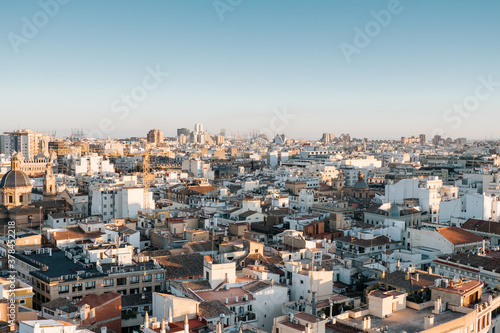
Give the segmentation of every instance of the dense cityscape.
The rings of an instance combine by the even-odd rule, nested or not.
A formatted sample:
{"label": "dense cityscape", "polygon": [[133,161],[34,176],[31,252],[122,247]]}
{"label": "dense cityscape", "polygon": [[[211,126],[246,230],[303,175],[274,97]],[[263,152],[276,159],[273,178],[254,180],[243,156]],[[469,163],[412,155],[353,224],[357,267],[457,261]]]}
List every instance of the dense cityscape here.
{"label": "dense cityscape", "polygon": [[500,0],[140,0],[1,0],[0,11],[0,333],[500,333],[500,81]]}
{"label": "dense cityscape", "polygon": [[160,129],[152,129],[142,137],[118,139],[87,139],[84,130],[74,129],[68,138],[26,129],[0,134],[0,199],[3,305],[1,314],[6,332],[15,328],[22,332],[201,332],[307,332],[492,332],[500,323],[500,242],[500,141],[484,141],[416,135],[395,140],[372,140],[325,132],[316,140],[289,139],[286,134],[230,136],[223,130],[216,134],[205,132],[202,124],[194,124],[193,129],[179,128],[175,137],[165,137]]}

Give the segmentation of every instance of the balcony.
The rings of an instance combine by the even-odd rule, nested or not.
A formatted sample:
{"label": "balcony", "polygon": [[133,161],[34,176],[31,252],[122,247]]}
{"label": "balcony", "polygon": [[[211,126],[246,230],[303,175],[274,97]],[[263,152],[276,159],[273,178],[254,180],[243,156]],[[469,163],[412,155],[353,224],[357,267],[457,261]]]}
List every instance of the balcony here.
{"label": "balcony", "polygon": [[247,312],[244,314],[237,314],[236,318],[237,322],[241,321],[243,322],[247,322],[256,321],[257,320],[256,315],[254,312]]}

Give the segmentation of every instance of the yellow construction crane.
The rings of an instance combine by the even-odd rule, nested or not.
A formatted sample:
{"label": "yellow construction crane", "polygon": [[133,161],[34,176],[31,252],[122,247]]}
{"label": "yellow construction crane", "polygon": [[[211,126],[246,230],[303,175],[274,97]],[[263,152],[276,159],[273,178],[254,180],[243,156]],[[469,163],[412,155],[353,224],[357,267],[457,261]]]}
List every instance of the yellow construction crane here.
{"label": "yellow construction crane", "polygon": [[150,200],[150,182],[154,179],[154,175],[151,173],[150,156],[149,152],[150,146],[149,148],[149,143],[146,139],[145,148],[143,156],[143,168],[142,172],[143,184],[143,209],[142,213],[145,215],[150,215],[150,210],[149,208],[151,203]]}

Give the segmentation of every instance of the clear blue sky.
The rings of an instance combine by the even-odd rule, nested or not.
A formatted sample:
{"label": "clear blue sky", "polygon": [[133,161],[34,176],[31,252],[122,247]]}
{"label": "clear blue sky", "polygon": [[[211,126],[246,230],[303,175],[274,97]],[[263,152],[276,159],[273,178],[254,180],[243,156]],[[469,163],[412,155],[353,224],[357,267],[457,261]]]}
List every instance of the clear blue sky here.
{"label": "clear blue sky", "polygon": [[[57,130],[58,135],[68,135],[71,128],[98,129],[103,118],[112,123],[113,129],[109,134],[114,137],[143,135],[151,128],[158,128],[172,136],[179,127],[193,128],[195,122],[201,122],[213,134],[226,127],[228,135],[272,127],[273,110],[285,108],[295,117],[279,128],[292,138],[319,138],[323,132],[348,133],[356,137],[385,138],[425,133],[429,136],[439,127],[448,137],[496,137],[500,115],[500,86],[496,87],[474,110],[469,117],[453,112],[444,120],[446,110],[474,94],[479,82],[478,77],[492,75],[494,81],[500,81],[500,0],[469,1],[453,0],[400,0],[398,14],[391,14],[391,21],[371,38],[370,43],[347,61],[340,47],[341,43],[354,44],[356,26],[362,29],[374,19],[371,11],[387,10],[389,1],[365,0],[243,0],[220,18],[211,0],[105,0],[73,0],[60,6],[56,14],[32,36],[13,47],[12,36],[26,37],[24,16],[32,24],[36,18],[43,24],[40,4],[51,0],[32,1],[4,0],[0,2],[0,115],[0,132],[24,127],[44,131]],[[170,74],[122,119],[111,105],[141,84],[149,68],[157,67]]]}

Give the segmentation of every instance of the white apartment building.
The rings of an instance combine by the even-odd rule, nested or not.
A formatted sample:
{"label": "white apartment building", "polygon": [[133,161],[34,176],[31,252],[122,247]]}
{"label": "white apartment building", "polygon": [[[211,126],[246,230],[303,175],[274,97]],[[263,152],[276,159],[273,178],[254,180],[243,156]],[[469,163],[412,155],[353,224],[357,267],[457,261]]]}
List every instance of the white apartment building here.
{"label": "white apartment building", "polygon": [[432,176],[427,179],[404,179],[394,184],[388,184],[385,188],[385,201],[402,205],[405,199],[418,199],[420,209],[424,212],[428,212],[430,215],[430,222],[435,223],[439,223],[439,214],[440,206],[443,201],[449,201],[458,198],[458,188],[453,186],[443,186],[443,182],[438,177]]}
{"label": "white apartment building", "polygon": [[286,282],[290,289],[290,300],[295,301],[301,299],[311,300],[312,296],[312,292],[315,292],[316,298],[319,299],[332,294],[333,276],[333,271],[318,270],[309,264],[303,264],[300,262],[285,262],[286,270]]}
{"label": "white apartment building", "polygon": [[70,159],[70,168],[74,175],[85,174],[110,174],[115,172],[113,164],[108,160],[101,156],[97,154],[88,155],[79,157],[73,156]]}
{"label": "white apartment building", "polygon": [[101,215],[104,222],[116,218],[137,218],[139,211],[147,210],[152,211],[155,207],[155,203],[152,192],[147,193],[148,198],[145,203],[144,196],[144,187],[121,187],[123,188],[109,189],[95,189],[92,191],[91,212],[92,215]]}
{"label": "white apartment building", "polygon": [[500,196],[489,196],[485,194],[465,194],[463,197],[453,200],[441,203],[441,206],[439,214],[439,218],[441,222],[448,222],[461,226],[466,221],[471,218],[485,220],[500,221]]}
{"label": "white apartment building", "polygon": [[182,161],[182,170],[193,174],[195,178],[206,178],[212,180],[214,179],[214,173],[211,169],[211,166],[209,162],[205,162],[198,159],[186,159]]}

